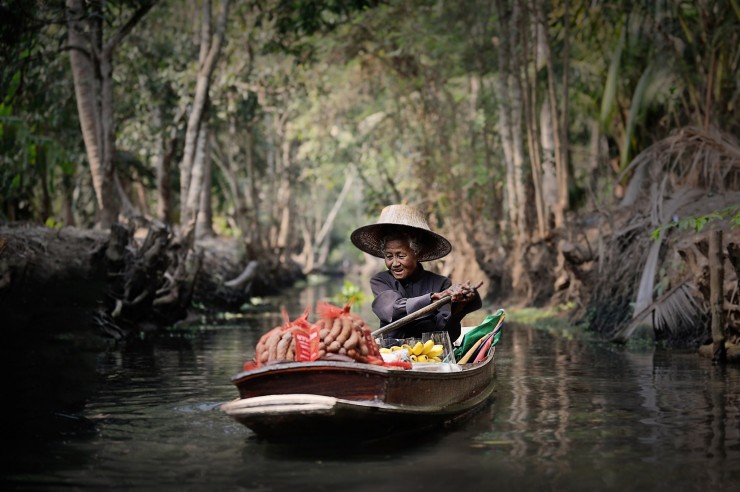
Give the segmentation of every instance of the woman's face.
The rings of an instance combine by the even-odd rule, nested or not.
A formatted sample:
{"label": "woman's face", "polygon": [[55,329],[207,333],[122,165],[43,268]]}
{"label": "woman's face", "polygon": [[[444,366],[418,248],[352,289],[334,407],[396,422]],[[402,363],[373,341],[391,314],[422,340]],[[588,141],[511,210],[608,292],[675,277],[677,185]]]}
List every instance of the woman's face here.
{"label": "woman's face", "polygon": [[396,280],[401,280],[410,276],[415,270],[418,264],[417,257],[406,241],[398,240],[391,240],[385,243],[384,256],[385,264]]}

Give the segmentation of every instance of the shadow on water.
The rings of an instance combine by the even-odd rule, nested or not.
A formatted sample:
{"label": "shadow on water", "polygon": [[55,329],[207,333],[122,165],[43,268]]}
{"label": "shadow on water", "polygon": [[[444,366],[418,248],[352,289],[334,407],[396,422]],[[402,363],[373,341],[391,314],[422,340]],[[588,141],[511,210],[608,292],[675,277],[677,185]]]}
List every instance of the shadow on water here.
{"label": "shadow on water", "polygon": [[431,447],[440,445],[446,437],[463,429],[472,421],[482,414],[484,420],[496,397],[492,397],[477,408],[458,419],[436,427],[420,430],[411,430],[378,437],[364,436],[359,432],[355,435],[327,435],[320,438],[304,438],[265,439],[253,434],[248,438],[252,443],[261,447],[267,455],[274,459],[312,460],[337,461],[343,462],[379,459],[392,459],[393,455],[399,452],[412,453]]}

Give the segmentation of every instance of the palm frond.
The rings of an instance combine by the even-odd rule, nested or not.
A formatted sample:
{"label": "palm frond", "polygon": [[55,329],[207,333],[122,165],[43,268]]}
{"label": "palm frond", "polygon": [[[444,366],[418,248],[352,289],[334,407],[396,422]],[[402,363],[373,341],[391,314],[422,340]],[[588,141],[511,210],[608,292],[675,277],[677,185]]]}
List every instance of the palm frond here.
{"label": "palm frond", "polygon": [[653,65],[648,65],[641,76],[632,96],[630,108],[626,125],[624,139],[621,151],[620,162],[620,169],[624,169],[629,163],[629,159],[631,143],[637,122],[643,109],[643,103],[645,99],[645,93],[650,83],[653,72]]}
{"label": "palm frond", "polygon": [[668,332],[680,336],[680,331],[694,326],[697,319],[706,314],[707,309],[700,300],[692,284],[688,281],[683,281],[637,314],[630,323],[617,331],[612,338],[612,342],[625,343],[640,325],[651,325],[655,332]]}
{"label": "palm frond", "polygon": [[740,144],[736,137],[715,129],[705,130],[693,127],[684,127],[674,132],[669,136],[655,143],[636,156],[617,178],[620,180],[629,173],[634,174],[622,201],[623,206],[632,205],[649,184],[665,176],[671,177],[666,190],[669,194],[674,190],[684,186],[717,192],[740,189]]}

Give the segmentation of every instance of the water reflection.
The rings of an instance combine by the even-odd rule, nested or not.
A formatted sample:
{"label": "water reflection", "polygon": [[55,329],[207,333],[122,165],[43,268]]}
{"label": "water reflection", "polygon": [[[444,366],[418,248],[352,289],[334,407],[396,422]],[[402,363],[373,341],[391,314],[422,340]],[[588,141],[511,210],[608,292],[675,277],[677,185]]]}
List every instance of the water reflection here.
{"label": "water reflection", "polygon": [[[87,400],[70,417],[90,424],[44,441],[28,434],[2,475],[15,488],[46,490],[90,488],[180,490],[246,489],[251,490],[415,490],[428,488],[530,490],[733,490],[740,479],[740,376],[737,368],[721,369],[694,355],[660,351],[628,352],[606,344],[556,338],[541,330],[507,325],[497,352],[497,389],[491,403],[464,423],[426,435],[362,446],[351,441],[342,446],[306,442],[298,446],[275,445],[264,441],[217,410],[219,404],[238,396],[230,378],[252,354],[259,336],[280,322],[279,312],[227,322],[207,323],[143,340],[99,355],[96,368],[101,380],[87,391]],[[289,307],[293,316],[328,295],[316,292]],[[59,377],[59,384],[74,388],[68,377]]]}
{"label": "water reflection", "polygon": [[498,463],[507,463],[512,471],[523,476],[534,469],[558,488],[642,488],[666,490],[673,487],[683,490],[729,489],[740,476],[740,443],[738,393],[740,379],[736,368],[721,369],[693,354],[662,352],[629,353],[608,345],[553,339],[543,332],[527,329],[510,329],[506,333],[509,342],[498,352],[499,390],[491,427],[474,438],[475,446],[495,454]]}

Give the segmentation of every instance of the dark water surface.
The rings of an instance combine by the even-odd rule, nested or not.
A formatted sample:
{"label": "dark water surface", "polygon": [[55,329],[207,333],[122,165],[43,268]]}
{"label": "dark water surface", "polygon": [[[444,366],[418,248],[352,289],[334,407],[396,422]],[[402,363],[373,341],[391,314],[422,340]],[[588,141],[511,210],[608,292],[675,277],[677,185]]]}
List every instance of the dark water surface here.
{"label": "dark water surface", "polygon": [[[259,336],[280,321],[274,313],[230,322],[202,323],[197,328],[146,339],[95,357],[93,362],[101,379],[77,411],[25,426],[6,417],[4,483],[14,490],[311,490],[342,491],[431,490],[453,492],[472,490],[657,490],[674,491],[739,490],[740,476],[740,370],[716,367],[696,355],[661,351],[631,352],[605,344],[563,339],[538,329],[506,326],[497,353],[497,389],[490,405],[460,425],[401,441],[340,446],[321,443],[282,445],[267,443],[217,410],[219,404],[238,396],[229,379],[252,352]],[[74,381],[61,369],[27,392],[73,389]]]}

